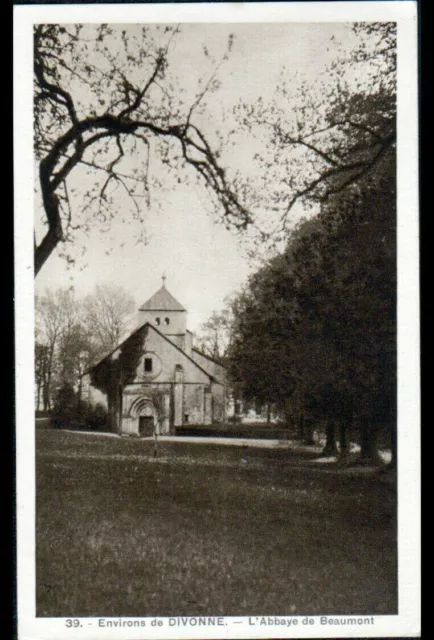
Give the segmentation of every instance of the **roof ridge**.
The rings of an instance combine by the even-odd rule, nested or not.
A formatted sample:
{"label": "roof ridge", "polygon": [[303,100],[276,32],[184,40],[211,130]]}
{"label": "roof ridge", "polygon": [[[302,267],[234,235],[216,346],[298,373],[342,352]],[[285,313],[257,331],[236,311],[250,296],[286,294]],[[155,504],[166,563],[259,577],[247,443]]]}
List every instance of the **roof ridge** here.
{"label": "roof ridge", "polygon": [[151,328],[172,345],[186,357],[190,361],[198,368],[208,377],[213,381],[221,384],[213,375],[208,372],[200,365],[180,347],[174,342],[166,335],[160,331],[153,325],[147,322]]}
{"label": "roof ridge", "polygon": [[139,311],[145,310],[158,311],[187,311],[174,297],[164,285],[139,307]]}
{"label": "roof ridge", "polygon": [[124,340],[120,343],[106,355],[93,365],[87,368],[83,375],[85,375],[102,364],[102,362],[111,356],[116,350],[120,348],[134,335],[143,328],[147,326],[155,331],[159,335],[162,337],[179,351],[212,381],[221,384],[221,382],[208,372],[191,357],[181,348],[177,345],[148,321],[147,321],[140,325]]}
{"label": "roof ridge", "polygon": [[226,369],[225,365],[219,360],[205,353],[200,349],[194,346],[193,345],[192,350],[196,352],[200,355],[214,363]]}

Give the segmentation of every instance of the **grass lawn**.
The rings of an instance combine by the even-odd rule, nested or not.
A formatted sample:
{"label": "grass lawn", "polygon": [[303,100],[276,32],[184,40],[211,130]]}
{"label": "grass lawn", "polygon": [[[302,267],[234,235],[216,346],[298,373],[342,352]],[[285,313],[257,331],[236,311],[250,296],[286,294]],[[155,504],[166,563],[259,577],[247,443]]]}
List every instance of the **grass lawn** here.
{"label": "grass lawn", "polygon": [[154,461],[152,441],[129,440],[51,430],[37,431],[37,616],[121,616],[343,614],[397,614],[396,523],[396,491],[387,474],[359,472],[311,463],[307,454],[214,445],[163,442]]}

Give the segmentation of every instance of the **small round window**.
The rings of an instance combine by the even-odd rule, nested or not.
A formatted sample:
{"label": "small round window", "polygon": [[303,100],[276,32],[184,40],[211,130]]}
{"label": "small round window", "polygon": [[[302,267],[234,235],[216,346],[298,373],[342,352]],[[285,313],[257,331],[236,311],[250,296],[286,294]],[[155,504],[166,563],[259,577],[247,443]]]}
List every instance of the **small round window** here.
{"label": "small round window", "polygon": [[167,316],[164,320],[165,325],[169,325],[170,324],[170,320]]}
{"label": "small round window", "polygon": [[158,316],[155,320],[157,326],[159,326],[161,322],[160,318]]}

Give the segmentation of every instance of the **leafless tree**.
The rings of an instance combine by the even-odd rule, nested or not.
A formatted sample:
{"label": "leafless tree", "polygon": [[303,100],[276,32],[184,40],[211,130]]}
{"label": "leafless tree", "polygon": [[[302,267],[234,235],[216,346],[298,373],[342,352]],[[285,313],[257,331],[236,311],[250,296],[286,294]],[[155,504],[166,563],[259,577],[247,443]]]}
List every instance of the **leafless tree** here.
{"label": "leafless tree", "polygon": [[253,136],[266,141],[254,159],[258,179],[237,188],[244,196],[244,202],[252,208],[262,206],[272,213],[270,227],[260,234],[260,239],[286,241],[293,222],[293,211],[297,204],[307,212],[312,209],[318,212],[320,206],[332,196],[358,184],[367,176],[374,173],[384,157],[396,144],[396,23],[353,23],[355,43],[353,50],[340,54],[329,68],[313,82],[304,78],[302,73],[288,76],[288,70],[283,70],[274,96],[270,99],[262,99],[253,105],[241,101],[237,109],[238,125]]}
{"label": "leafless tree", "polygon": [[174,170],[180,182],[196,179],[207,189],[213,202],[227,223],[243,229],[249,222],[249,214],[239,202],[230,180],[219,163],[219,150],[213,148],[195,121],[195,114],[205,95],[217,88],[216,67],[193,97],[183,98],[183,88],[170,72],[169,53],[179,32],[179,27],[168,26],[51,24],[38,24],[34,33],[34,76],[35,154],[39,167],[40,200],[46,231],[40,242],[35,241],[35,274],[39,271],[59,243],[73,239],[77,231],[86,232],[96,224],[109,227],[113,217],[126,215],[116,199],[120,192],[129,197],[132,216],[142,223],[152,187],[160,183],[150,169],[151,158],[155,158],[168,168]]}
{"label": "leafless tree", "polygon": [[77,307],[73,292],[69,289],[60,289],[56,290],[47,290],[44,295],[35,297],[35,322],[37,333],[37,358],[36,363],[37,371],[43,366],[44,383],[42,388],[44,410],[51,409],[52,391],[52,386],[56,373],[58,348],[63,337],[72,327],[77,313]]}
{"label": "leafless tree", "polygon": [[195,341],[200,351],[218,361],[224,361],[227,351],[230,339],[231,319],[231,311],[228,301],[224,308],[221,312],[214,311],[208,319],[201,325],[197,334],[195,337]]}
{"label": "leafless tree", "polygon": [[97,285],[93,293],[86,296],[83,303],[84,311],[84,320],[85,324],[92,333],[94,342],[98,345],[98,350],[102,355],[119,344],[121,338],[128,330],[133,328],[133,314],[135,310],[135,304],[134,300],[122,287],[108,284]]}

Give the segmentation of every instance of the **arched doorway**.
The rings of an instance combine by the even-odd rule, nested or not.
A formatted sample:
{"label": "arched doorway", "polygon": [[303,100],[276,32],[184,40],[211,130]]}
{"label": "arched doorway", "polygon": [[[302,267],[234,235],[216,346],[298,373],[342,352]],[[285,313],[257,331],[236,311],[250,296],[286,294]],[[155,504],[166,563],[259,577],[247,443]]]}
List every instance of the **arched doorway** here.
{"label": "arched doorway", "polygon": [[136,420],[138,437],[152,437],[155,433],[160,433],[160,426],[158,413],[154,404],[150,398],[142,397],[138,397],[133,403],[129,412],[132,419]]}

